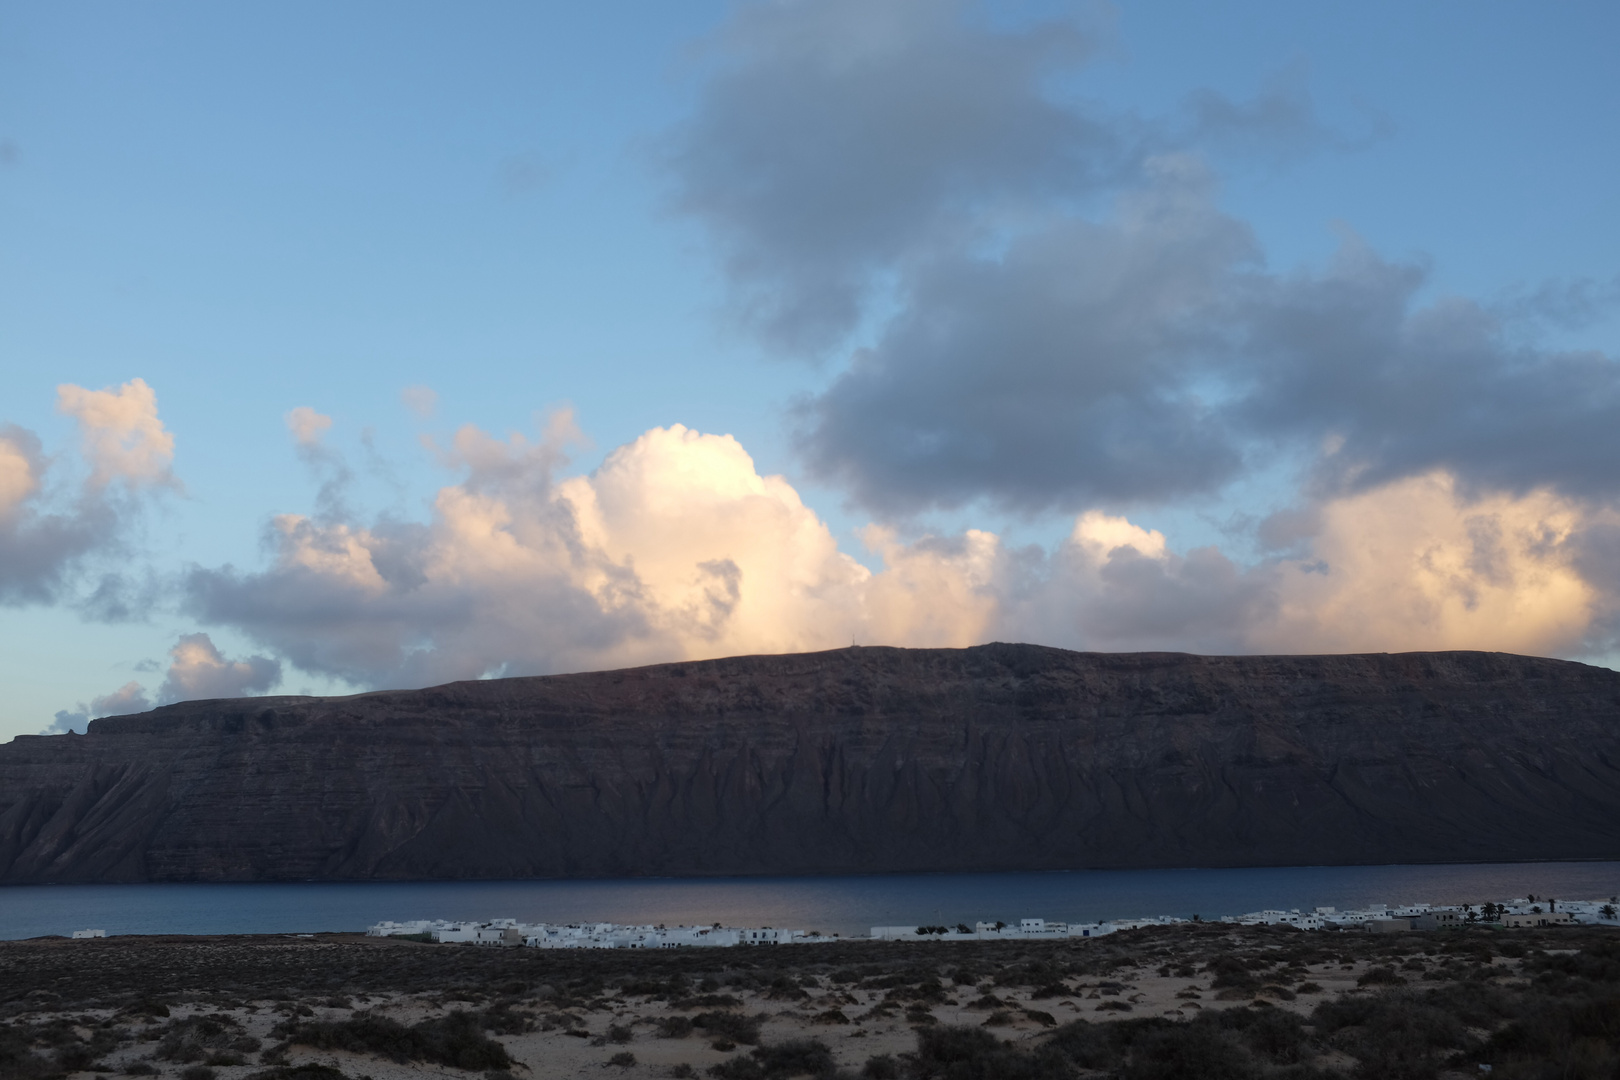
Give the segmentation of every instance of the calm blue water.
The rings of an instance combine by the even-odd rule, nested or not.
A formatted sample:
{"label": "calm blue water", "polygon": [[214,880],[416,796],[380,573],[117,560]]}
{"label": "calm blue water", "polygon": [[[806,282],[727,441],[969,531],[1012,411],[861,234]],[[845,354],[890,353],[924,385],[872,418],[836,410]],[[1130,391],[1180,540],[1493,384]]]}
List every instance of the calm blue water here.
{"label": "calm blue water", "polygon": [[1479,903],[1528,895],[1583,899],[1620,894],[1620,861],[1475,865],[1205,869],[831,877],[484,882],[0,886],[0,939],[18,939],[99,927],[111,934],[192,934],[357,931],[379,920],[516,918],[525,921],[761,925],[864,935],[872,925],[938,924],[1035,916],[1070,921],[1162,915],[1218,917],[1266,908],[1363,907],[1378,903]]}

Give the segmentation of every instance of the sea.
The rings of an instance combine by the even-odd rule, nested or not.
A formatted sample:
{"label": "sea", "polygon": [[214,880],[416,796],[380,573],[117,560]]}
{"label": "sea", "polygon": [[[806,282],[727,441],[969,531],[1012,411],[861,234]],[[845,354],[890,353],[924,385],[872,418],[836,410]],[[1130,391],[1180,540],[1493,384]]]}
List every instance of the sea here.
{"label": "sea", "polygon": [[1620,862],[1540,862],[1532,863],[1137,870],[1084,870],[1061,872],[785,877],[419,882],[0,886],[0,939],[16,940],[97,928],[111,935],[285,934],[360,931],[381,920],[515,918],[522,922],[764,926],[857,936],[879,925],[950,924],[1035,917],[1072,922],[1167,915],[1210,919],[1265,909],[1364,908],[1380,904],[1477,904],[1533,895],[1574,900],[1620,896]]}

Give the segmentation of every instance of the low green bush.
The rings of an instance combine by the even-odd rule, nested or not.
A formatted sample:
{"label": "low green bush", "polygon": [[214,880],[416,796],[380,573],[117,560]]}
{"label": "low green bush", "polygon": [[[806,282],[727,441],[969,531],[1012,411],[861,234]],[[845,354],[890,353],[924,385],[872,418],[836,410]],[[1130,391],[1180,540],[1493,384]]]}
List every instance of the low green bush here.
{"label": "low green bush", "polygon": [[918,1050],[911,1066],[915,1080],[1068,1080],[1073,1071],[1061,1057],[1049,1051],[1029,1053],[1004,1044],[991,1033],[980,1028],[941,1025],[918,1030]]}
{"label": "low green bush", "polygon": [[1199,1080],[1248,1080],[1259,1075],[1251,1058],[1235,1040],[1211,1023],[1172,1024],[1155,1030],[1132,1049],[1128,1063],[1122,1073],[1125,1080],[1187,1080],[1195,1077]]}
{"label": "low green bush", "polygon": [[684,1016],[675,1015],[661,1018],[658,1022],[656,1028],[656,1034],[661,1038],[687,1038],[691,1033],[694,1026],[691,1019]]}
{"label": "low green bush", "polygon": [[258,1040],[244,1034],[239,1021],[227,1015],[202,1015],[172,1021],[157,1030],[160,1037],[152,1056],[162,1060],[183,1063],[200,1062],[213,1055],[230,1051],[239,1054],[258,1050],[260,1045]]}
{"label": "low green bush", "polygon": [[702,1028],[708,1035],[747,1045],[758,1044],[760,1035],[759,1019],[732,1012],[715,1011],[702,1013],[692,1018],[694,1026]]}
{"label": "low green bush", "polygon": [[1405,980],[1390,966],[1378,966],[1370,969],[1358,977],[1357,986],[1394,986],[1405,985]]}
{"label": "low green bush", "polygon": [[336,1049],[385,1057],[397,1062],[424,1061],[470,1070],[509,1069],[513,1062],[503,1045],[485,1036],[478,1016],[458,1010],[443,1018],[427,1020],[408,1027],[392,1019],[365,1012],[341,1021],[321,1021],[298,1024],[287,1036],[291,1042],[323,1049]]}
{"label": "low green bush", "polygon": [[1320,1036],[1329,1037],[1333,1045],[1359,1059],[1358,1075],[1373,1080],[1432,1080],[1453,1053],[1465,1051],[1477,1044],[1453,1010],[1424,996],[1404,992],[1365,996],[1348,996],[1316,1006],[1311,1019]]}
{"label": "low green bush", "polygon": [[833,1058],[825,1045],[816,1040],[793,1040],[771,1046],[760,1046],[747,1055],[742,1055],[711,1067],[708,1073],[723,1080],[779,1080],[790,1077],[832,1078],[835,1073]]}

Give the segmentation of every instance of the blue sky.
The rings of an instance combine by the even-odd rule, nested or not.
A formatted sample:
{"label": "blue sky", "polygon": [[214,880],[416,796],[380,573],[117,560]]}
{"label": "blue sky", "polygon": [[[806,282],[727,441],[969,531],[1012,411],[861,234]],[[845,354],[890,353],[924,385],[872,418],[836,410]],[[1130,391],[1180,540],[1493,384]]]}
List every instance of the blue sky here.
{"label": "blue sky", "polygon": [[[1613,4],[943,4],[318,5],[0,4],[0,420],[38,437],[41,484],[13,508],[19,546],[42,515],[97,511],[95,537],[0,606],[0,737],[38,731],[135,682],[129,702],[240,692],[302,692],[843,643],[958,644],[1005,635],[1090,648],[1501,648],[1603,660],[1613,655],[1612,441],[1620,237],[1620,76],[1608,53],[1620,27]],[[90,413],[60,411],[59,386],[115,393],[140,378],[174,447],[167,469],[88,487]],[[497,466],[441,454],[461,426],[534,440],[557,409],[569,408],[579,435]],[[442,491],[497,503],[526,554],[515,561],[467,546]],[[1321,312],[1354,289],[1420,315],[1386,340]],[[310,559],[355,538],[379,567],[385,546],[416,569],[377,585]],[[574,537],[584,498],[614,505],[562,565],[534,554]],[[286,418],[298,407],[331,419],[300,445]],[[282,514],[310,515],[302,540],[271,529]],[[675,425],[736,443],[643,436]],[[1145,296],[1139,322],[1093,330]],[[1087,283],[1141,265],[1098,297]],[[1376,598],[1409,591],[1424,603],[1392,608]]]}

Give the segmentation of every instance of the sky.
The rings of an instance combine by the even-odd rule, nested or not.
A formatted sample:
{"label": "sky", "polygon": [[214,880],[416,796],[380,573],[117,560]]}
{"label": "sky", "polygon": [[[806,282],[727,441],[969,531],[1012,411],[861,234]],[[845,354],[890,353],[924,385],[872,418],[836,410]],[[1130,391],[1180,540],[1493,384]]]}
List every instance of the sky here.
{"label": "sky", "polygon": [[1620,187],[1620,8],[1607,2],[1367,4],[862,0],[569,5],[0,3],[0,737],[84,729],[89,719],[191,698],[364,690],[762,652],[1016,640],[1080,649],[1242,653],[1490,649],[1615,664],[1620,655]]}

